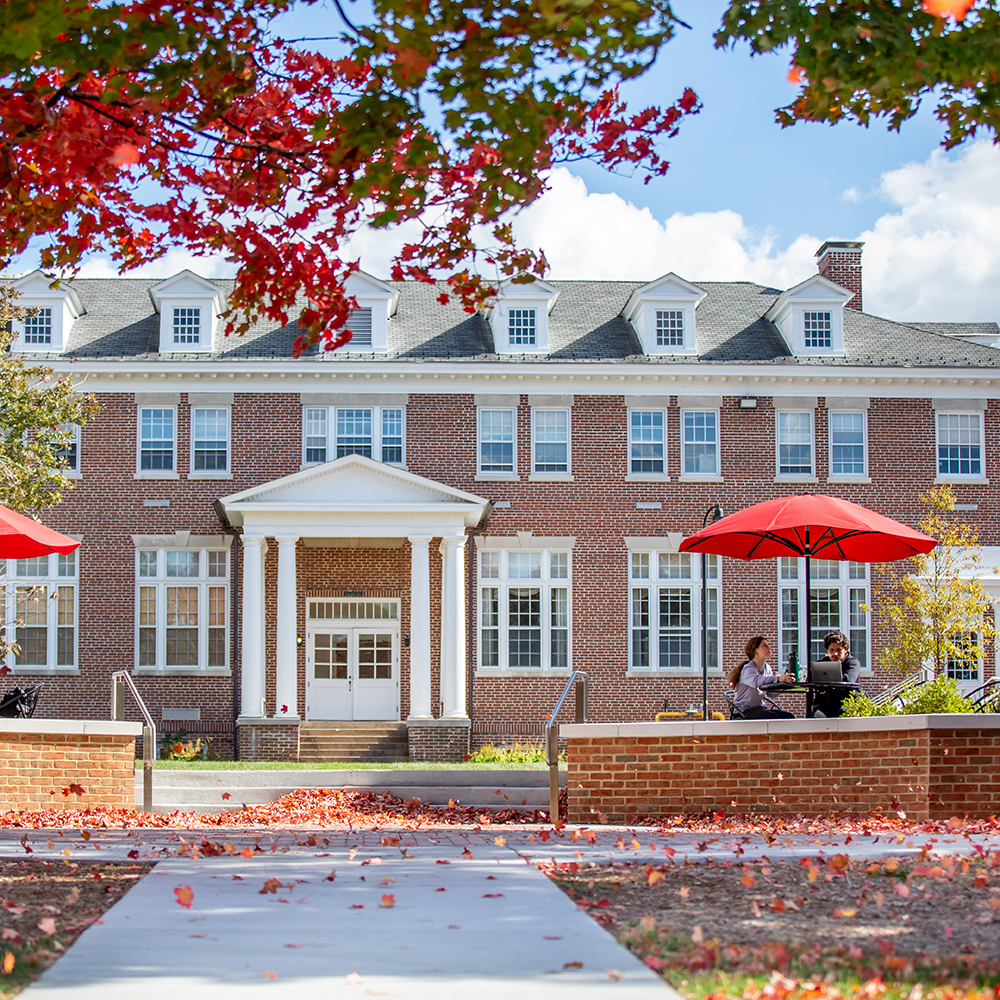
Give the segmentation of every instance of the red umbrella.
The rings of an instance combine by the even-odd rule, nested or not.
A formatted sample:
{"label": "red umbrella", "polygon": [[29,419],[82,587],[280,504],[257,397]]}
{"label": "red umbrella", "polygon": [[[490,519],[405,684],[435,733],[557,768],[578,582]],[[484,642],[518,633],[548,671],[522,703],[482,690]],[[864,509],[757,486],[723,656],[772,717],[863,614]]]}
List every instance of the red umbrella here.
{"label": "red umbrella", "polygon": [[22,559],[46,555],[52,552],[67,554],[79,546],[79,542],[39,523],[4,506],[0,506],[0,558]]}
{"label": "red umbrella", "polygon": [[[811,618],[810,585],[810,557],[867,562],[892,561],[931,551],[937,543],[934,538],[892,519],[845,500],[828,496],[805,494],[785,497],[759,503],[722,518],[685,539],[680,546],[681,551],[710,553],[748,560],[796,555],[806,557],[806,589],[807,613]],[[812,633],[811,620],[807,624],[807,646]]]}

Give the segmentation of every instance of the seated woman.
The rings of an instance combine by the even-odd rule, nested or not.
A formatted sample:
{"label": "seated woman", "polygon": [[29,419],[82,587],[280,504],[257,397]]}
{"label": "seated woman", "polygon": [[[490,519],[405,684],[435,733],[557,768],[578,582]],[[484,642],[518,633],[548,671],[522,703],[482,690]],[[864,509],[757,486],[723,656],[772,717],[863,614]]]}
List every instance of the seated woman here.
{"label": "seated woman", "polygon": [[735,689],[734,698],[735,708],[747,719],[769,719],[794,718],[794,714],[776,709],[767,709],[763,707],[760,694],[761,690],[779,683],[792,683],[795,679],[791,673],[775,675],[771,666],[766,660],[771,650],[764,636],[755,636],[748,641],[745,648],[745,660],[731,670],[728,679],[730,687]]}
{"label": "seated woman", "polygon": [[[842,631],[832,631],[825,636],[823,641],[826,654],[824,661],[840,662],[842,669],[842,678],[844,682],[855,683],[859,681],[861,670],[860,661],[850,653],[848,639]],[[820,718],[827,717],[833,718],[841,716],[843,702],[851,692],[829,688],[816,691],[813,697],[813,715]]]}

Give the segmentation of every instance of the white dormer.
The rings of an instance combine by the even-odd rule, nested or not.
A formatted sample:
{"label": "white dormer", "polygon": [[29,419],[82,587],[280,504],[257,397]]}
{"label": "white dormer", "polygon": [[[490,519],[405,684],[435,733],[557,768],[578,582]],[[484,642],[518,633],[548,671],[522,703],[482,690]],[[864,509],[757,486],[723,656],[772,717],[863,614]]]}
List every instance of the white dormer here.
{"label": "white dormer", "polygon": [[648,355],[696,355],[696,309],[708,293],[671,272],[635,290],[629,298],[621,313],[631,324],[639,338],[644,353]]}
{"label": "white dormer", "polygon": [[11,283],[18,295],[16,305],[32,313],[21,319],[14,319],[12,325],[13,336],[12,350],[30,352],[60,352],[64,350],[72,323],[86,312],[77,292],[64,283],[53,289],[53,279],[37,270]]}
{"label": "white dormer", "polygon": [[529,354],[546,354],[549,349],[549,330],[548,317],[560,294],[557,288],[537,278],[528,283],[519,283],[509,280],[501,284],[495,303],[486,313],[492,329],[496,353]]}
{"label": "white dormer", "polygon": [[815,275],[781,294],[764,317],[774,323],[794,356],[801,357],[844,356],[843,307],[854,297],[855,292],[843,288],[820,275]]}
{"label": "white dormer", "polygon": [[388,320],[398,309],[399,291],[392,286],[362,271],[355,271],[345,282],[345,293],[355,299],[357,307],[351,314],[346,325],[352,334],[352,340],[338,351],[344,352],[385,353],[388,349]]}
{"label": "white dormer", "polygon": [[155,310],[160,317],[159,353],[191,353],[210,352],[213,348],[213,336],[219,315],[228,308],[226,293],[214,284],[187,269],[149,288],[149,294]]}

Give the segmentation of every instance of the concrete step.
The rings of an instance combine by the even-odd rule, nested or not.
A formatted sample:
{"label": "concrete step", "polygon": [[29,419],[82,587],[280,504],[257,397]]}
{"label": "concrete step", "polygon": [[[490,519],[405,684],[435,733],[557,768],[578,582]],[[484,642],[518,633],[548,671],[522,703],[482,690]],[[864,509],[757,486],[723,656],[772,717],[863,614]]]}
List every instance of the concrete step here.
{"label": "concrete step", "polygon": [[304,722],[299,732],[299,761],[305,763],[342,762],[404,762],[408,760],[408,741],[406,725],[402,723],[356,722],[333,721],[329,722]]}
{"label": "concrete step", "polygon": [[[409,770],[368,769],[320,770],[295,769],[249,771],[227,770],[155,770],[153,781],[153,812],[165,813],[176,811],[216,812],[237,809],[242,805],[266,804],[298,788],[341,788],[386,793],[405,800],[417,798],[424,803],[446,805],[451,801],[478,808],[546,809],[548,804],[548,770],[480,770],[466,769]],[[136,776],[136,805],[142,806],[141,767]],[[560,787],[566,784],[566,771],[559,771]],[[222,799],[222,793],[229,793],[230,799]]]}

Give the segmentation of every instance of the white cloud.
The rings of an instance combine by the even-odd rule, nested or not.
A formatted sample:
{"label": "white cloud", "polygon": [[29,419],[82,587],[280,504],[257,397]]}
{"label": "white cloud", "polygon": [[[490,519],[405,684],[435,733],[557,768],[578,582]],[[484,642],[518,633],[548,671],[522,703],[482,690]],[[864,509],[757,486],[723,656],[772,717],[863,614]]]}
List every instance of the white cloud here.
{"label": "white cloud", "polygon": [[852,186],[844,190],[841,196],[842,200],[855,204],[860,203],[863,197],[856,187]]}

